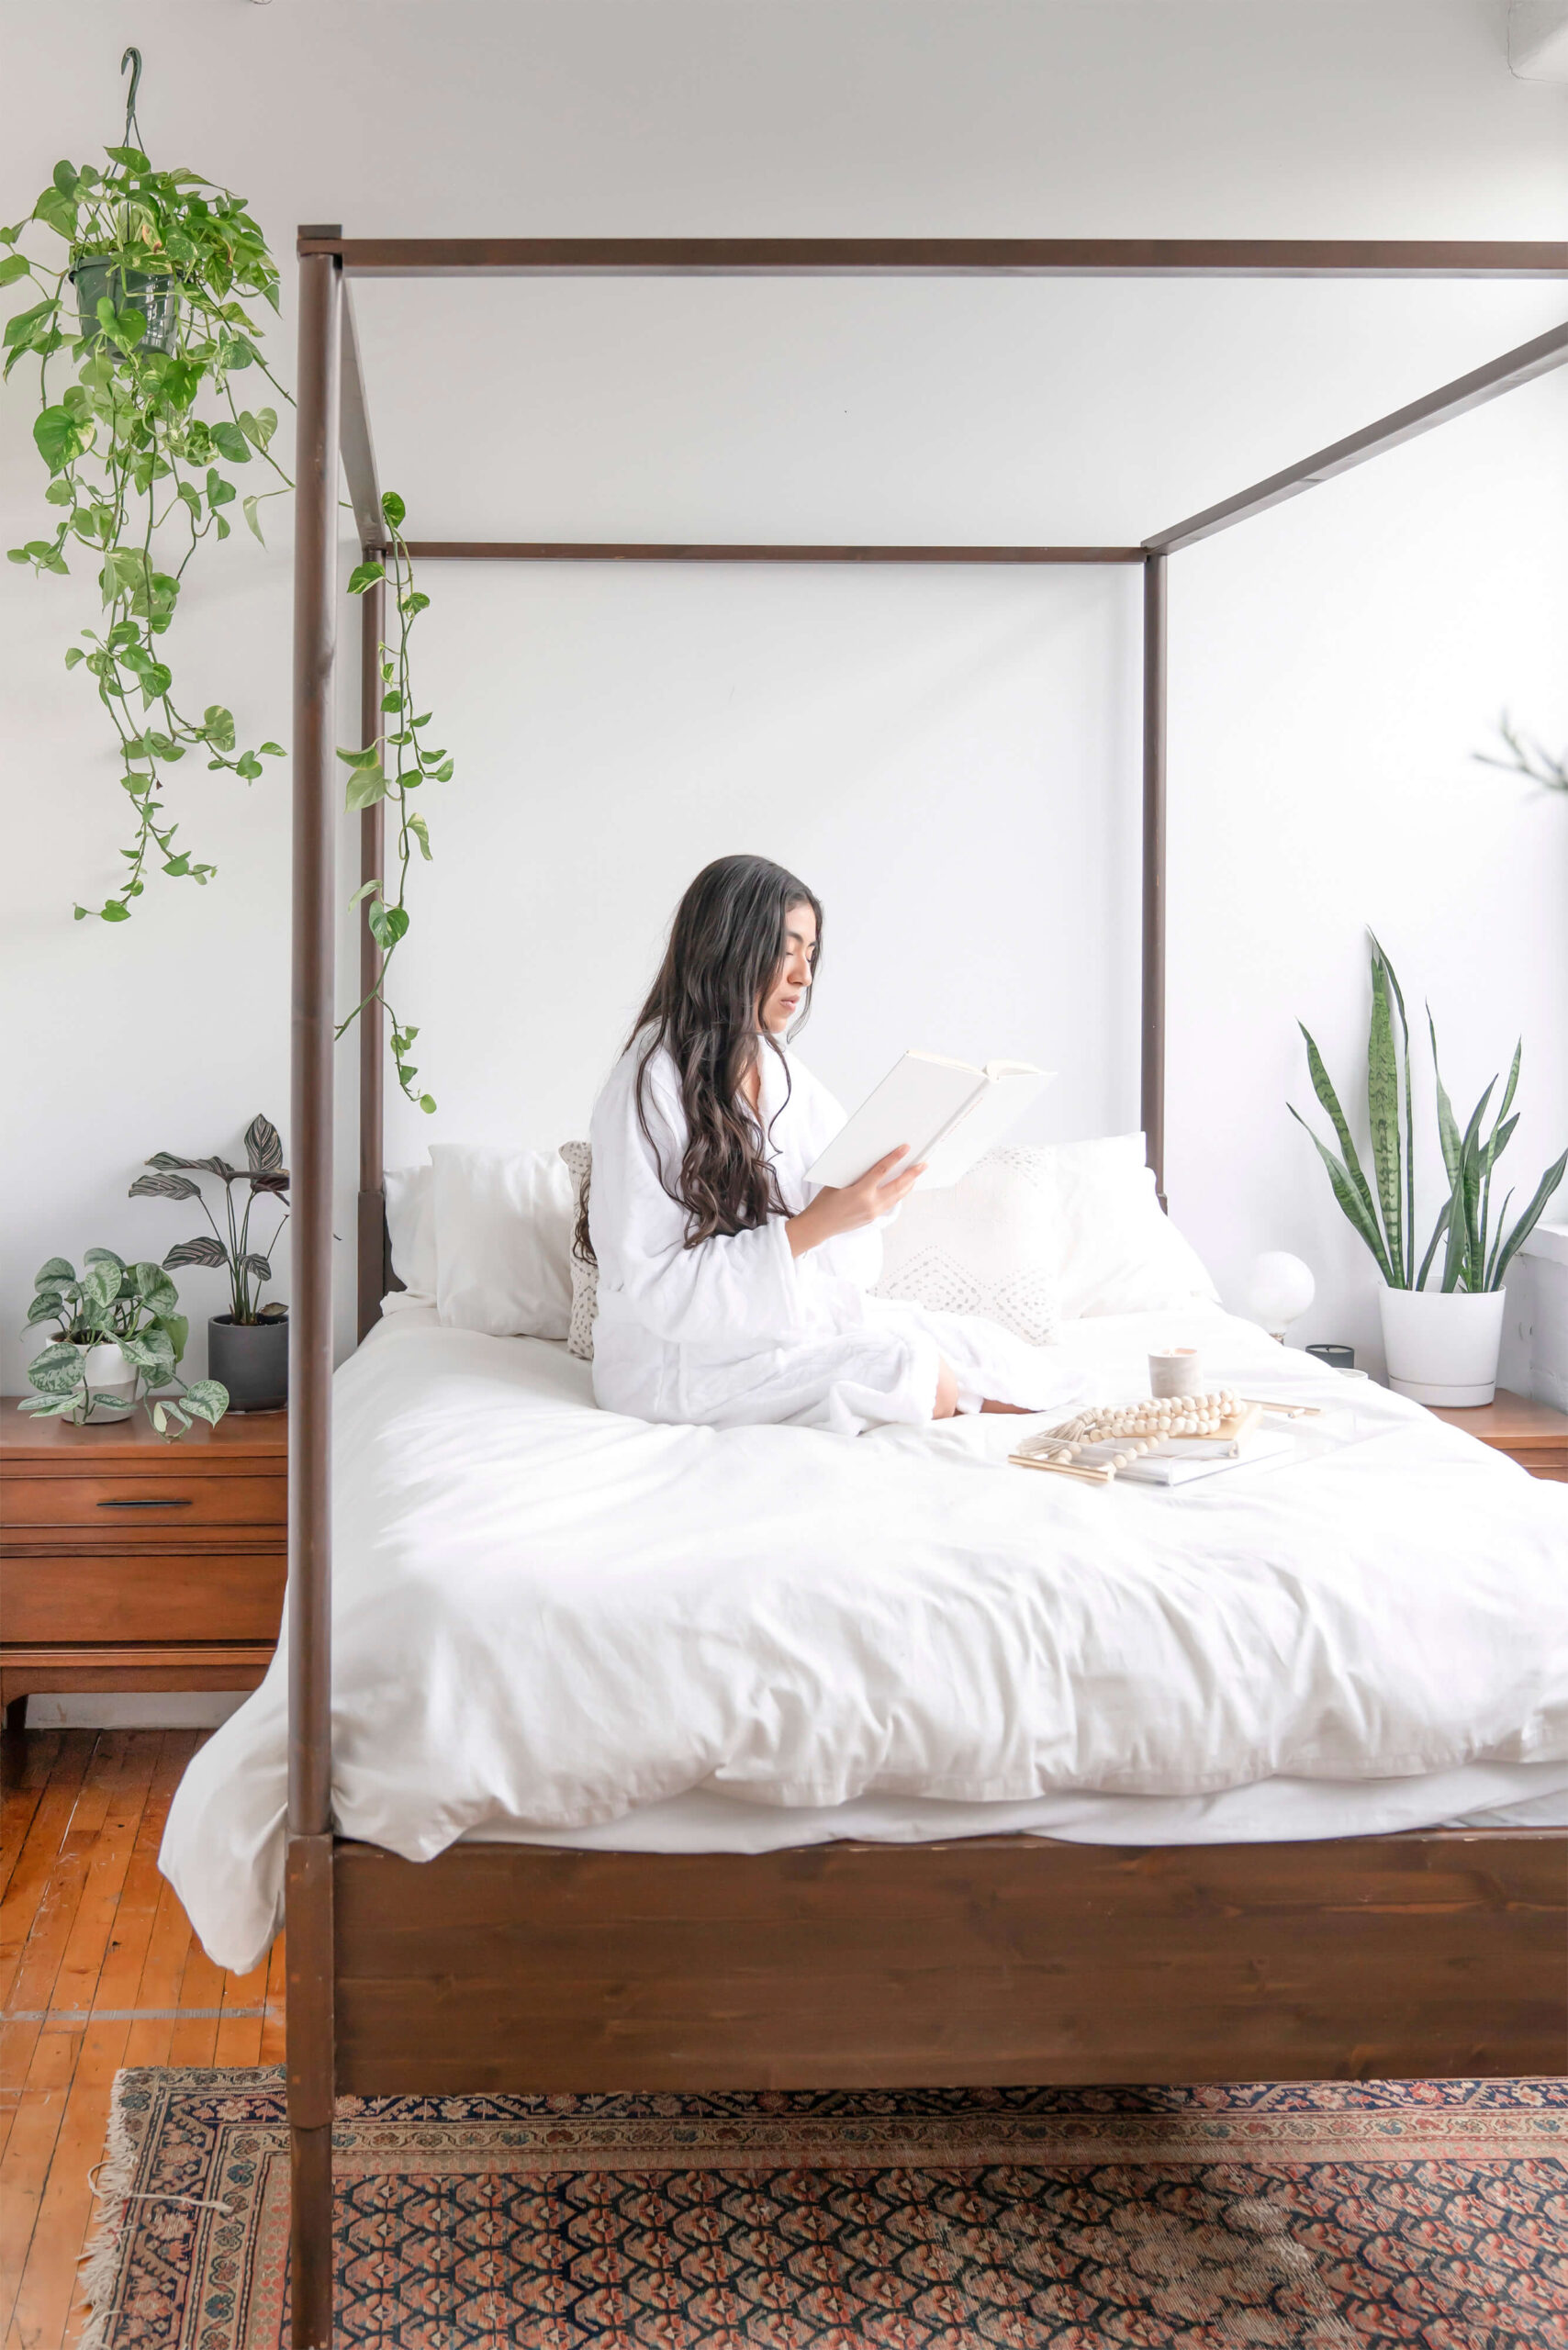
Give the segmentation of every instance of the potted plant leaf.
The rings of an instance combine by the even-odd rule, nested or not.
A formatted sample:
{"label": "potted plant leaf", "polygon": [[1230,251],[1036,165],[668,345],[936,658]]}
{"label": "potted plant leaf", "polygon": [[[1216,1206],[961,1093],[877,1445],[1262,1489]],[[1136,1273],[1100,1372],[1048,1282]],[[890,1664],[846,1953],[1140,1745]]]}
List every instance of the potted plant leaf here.
{"label": "potted plant leaf", "polygon": [[[245,1133],[246,1166],[235,1166],[218,1155],[196,1159],[159,1151],[145,1163],[156,1172],[135,1179],[129,1196],[199,1201],[212,1230],[172,1248],[162,1260],[166,1270],[189,1265],[225,1270],[229,1277],[231,1307],[208,1322],[209,1369],[221,1378],[236,1412],[280,1409],[287,1399],[287,1306],[282,1302],[260,1304],[261,1288],[273,1278],[271,1254],[288,1214],[286,1207],[263,1249],[252,1247],[251,1221],[258,1199],[286,1197],[289,1183],[277,1129],[259,1113]],[[223,1184],[225,1224],[220,1227],[195,1175],[212,1175]],[[236,1187],[243,1187],[243,1208],[236,1203]]]}
{"label": "potted plant leaf", "polygon": [[[206,884],[217,868],[183,843],[167,796],[175,765],[193,754],[248,782],[263,775],[262,757],[284,755],[275,741],[245,748],[227,706],[191,707],[177,689],[169,640],[197,546],[228,537],[240,512],[259,541],[266,502],[292,487],[271,448],[278,412],[245,387],[262,378],[287,398],[266,365],[258,302],[277,310],[278,269],[243,198],[189,168],[162,169],[143,151],[134,111],[140,52],[127,49],[121,65],[135,65],[123,142],[106,150],[106,166],[59,162],[27,218],[0,228],[0,284],[20,305],[4,326],[5,374],[38,363],[38,402],[32,430],[54,519],[44,533],[7,551],[11,562],[58,576],[84,562],[97,572],[103,613],[64,656],[93,685],[114,739],[132,829],[120,883],[96,908],[77,904],[76,918],[124,922],[155,873]],[[244,496],[247,465],[264,480]]]}
{"label": "potted plant leaf", "polygon": [[[170,640],[184,596],[207,558],[197,548],[230,536],[238,513],[263,544],[263,511],[293,487],[275,453],[279,410],[245,386],[261,379],[288,406],[294,398],[267,363],[261,303],[277,312],[280,277],[263,229],[242,196],[185,165],[170,171],[148,153],[136,115],[141,53],[128,46],[119,65],[132,70],[122,142],[104,150],[106,166],[60,160],[27,218],[0,227],[0,287],[19,305],[0,331],[5,379],[18,366],[39,368],[33,439],[48,477],[42,495],[56,515],[47,533],[7,550],[10,562],[58,576],[84,561],[96,567],[102,616],[64,651],[64,666],[91,685],[114,734],[132,826],[120,884],[95,907],[77,903],[76,919],[125,922],[157,874],[206,886],[218,868],[181,843],[169,796],[176,765],[194,755],[249,783],[284,749],[275,740],[243,747],[230,707],[189,707],[176,688]],[[397,626],[380,650],[382,728],[373,744],[342,749],[350,811],[386,800],[393,868],[353,892],[381,958],[373,986],[339,1027],[339,1035],[374,1002],[382,1004],[398,1080],[411,1102],[435,1111],[410,1057],[420,1029],[386,1002],[386,968],[409,926],[409,867],[432,857],[429,823],[411,794],[454,778],[454,755],[430,742],[431,710],[418,711],[409,651],[411,627],[431,600],[415,583],[399,495],[383,493],[381,554],[355,566],[348,588],[361,595],[385,577]]]}
{"label": "potted plant leaf", "polygon": [[[186,1384],[179,1380],[177,1368],[188,1336],[188,1321],[178,1311],[177,1287],[163,1269],[145,1260],[128,1266],[114,1251],[96,1247],[86,1251],[81,1276],[64,1258],[50,1258],[38,1271],[27,1326],[56,1325],[51,1341],[28,1367],[28,1376],[36,1393],[21,1400],[19,1409],[36,1416],[63,1417],[77,1426],[125,1420],[140,1400],[145,1402],[159,1435],[181,1434],[196,1416],[216,1426],[229,1405],[222,1382],[210,1379]],[[177,1393],[153,1396],[151,1391],[172,1386]]]}
{"label": "potted plant leaf", "polygon": [[[1392,966],[1373,936],[1367,1092],[1373,1181],[1368,1181],[1335,1089],[1311,1034],[1302,1025],[1314,1091],[1334,1125],[1338,1154],[1307,1126],[1327,1171],[1334,1196],[1373,1257],[1383,1281],[1379,1305],[1391,1387],[1420,1403],[1462,1407],[1488,1405],[1495,1394],[1507,1270],[1568,1170],[1567,1150],[1543,1174],[1529,1203],[1509,1229],[1510,1188],[1493,1225],[1493,1174],[1518,1124],[1511,1113],[1522,1062],[1522,1040],[1517,1046],[1503,1097],[1488,1130],[1485,1123],[1498,1080],[1492,1078],[1462,1131],[1439,1072],[1435,1024],[1428,1006],[1428,1018],[1437,1093],[1439,1136],[1449,1189],[1424,1251],[1417,1257],[1414,1125],[1409,1040],[1403,994]],[[1442,1249],[1438,1286],[1428,1287]]]}

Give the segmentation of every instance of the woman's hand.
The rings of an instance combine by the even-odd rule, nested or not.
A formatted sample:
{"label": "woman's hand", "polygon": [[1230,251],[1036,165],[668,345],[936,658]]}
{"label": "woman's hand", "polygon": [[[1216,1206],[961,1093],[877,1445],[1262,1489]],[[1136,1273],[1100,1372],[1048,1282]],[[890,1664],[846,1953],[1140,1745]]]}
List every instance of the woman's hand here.
{"label": "woman's hand", "polygon": [[873,1166],[854,1184],[839,1188],[823,1187],[804,1211],[789,1220],[787,1227],[791,1253],[797,1257],[839,1235],[860,1229],[891,1212],[906,1197],[926,1168],[923,1161],[895,1175],[892,1170],[908,1154],[908,1146],[900,1146]]}

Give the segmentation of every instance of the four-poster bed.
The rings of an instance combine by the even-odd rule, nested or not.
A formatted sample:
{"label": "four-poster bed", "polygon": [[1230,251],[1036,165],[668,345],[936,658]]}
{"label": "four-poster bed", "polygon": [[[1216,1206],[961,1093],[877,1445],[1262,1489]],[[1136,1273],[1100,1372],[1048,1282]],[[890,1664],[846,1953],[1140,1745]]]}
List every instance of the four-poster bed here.
{"label": "four-poster bed", "polygon": [[[330,1747],[331,1169],[336,796],[332,711],[339,451],[366,555],[382,546],[377,484],[347,284],[352,275],[630,274],[1568,275],[1568,246],[992,241],[352,241],[335,229],[302,229],[295,632],[293,1056],[294,1258],[289,1546],[288,2085],[294,2179],[293,2325],[297,2350],[331,2341],[331,2129],[334,2093],[713,2088],[1544,2072],[1568,2064],[1562,1945],[1568,1898],[1568,1830],[1432,1830],[1330,1841],[1128,1850],[997,1837],[913,1846],[844,1843],[763,1854],[611,1852],[460,1842],[422,1865],[332,1835]],[[1137,546],[759,546],[412,542],[415,558],[539,561],[1137,565],[1144,581],[1142,1120],[1157,1182],[1164,1167],[1166,580],[1170,554],[1568,360],[1566,324]],[[373,1004],[361,1024],[358,1328],[365,1336],[386,1287],[381,1019]],[[362,709],[375,732],[383,613],[379,586],[364,597]],[[379,809],[362,817],[363,878],[382,871]],[[362,929],[362,992],[375,985],[376,948]]]}

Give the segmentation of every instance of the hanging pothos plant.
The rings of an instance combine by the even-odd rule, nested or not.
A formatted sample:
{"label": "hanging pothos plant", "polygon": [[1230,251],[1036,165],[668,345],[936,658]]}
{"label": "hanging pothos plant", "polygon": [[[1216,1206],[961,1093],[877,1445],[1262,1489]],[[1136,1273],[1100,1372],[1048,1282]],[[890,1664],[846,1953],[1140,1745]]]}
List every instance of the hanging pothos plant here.
{"label": "hanging pothos plant", "polygon": [[[239,407],[230,378],[255,367],[291,407],[294,401],[262,358],[259,326],[242,304],[256,297],[278,310],[278,270],[244,199],[189,169],[157,171],[134,138],[140,54],[128,48],[120,63],[133,67],[123,144],[106,149],[108,170],[61,162],[28,219],[0,231],[0,289],[27,281],[31,300],[5,327],[6,379],[25,356],[39,360],[39,407],[32,435],[50,476],[44,498],[60,511],[53,533],[8,551],[38,574],[68,574],[67,549],[83,546],[98,561],[103,618],[64,658],[94,677],[118,739],[122,785],[133,804],[135,828],[121,887],[95,910],[76,904],[76,919],[127,920],[151,867],[205,884],[217,868],[177,848],[164,795],[167,769],[199,745],[210,767],[252,780],[279,743],[238,751],[232,712],[214,703],[196,721],[176,704],[165,639],[196,545],[230,535],[235,500],[259,541],[261,504],[293,488],[269,448],[279,420],[272,406]],[[408,794],[426,781],[451,779],[452,758],[419,743],[431,713],[415,714],[409,655],[409,630],[431,599],[417,588],[401,530],[405,503],[390,492],[381,501],[389,541],[388,563],[361,563],[349,583],[356,594],[387,575],[398,621],[396,644],[382,644],[382,715],[398,721],[366,750],[338,753],[350,765],[349,810],[387,800],[395,815],[396,888],[378,878],[356,891],[383,957],[375,987],[336,1032],[340,1037],[371,1001],[386,1008],[393,1059],[403,1092],[428,1113],[436,1107],[408,1058],[419,1029],[398,1022],[384,994],[386,967],[409,926],[407,889],[413,843],[430,859],[429,831]],[[35,224],[65,241],[59,268],[17,249]],[[242,498],[227,473],[258,458],[276,480]],[[69,383],[51,382],[50,364],[62,352]],[[397,751],[395,772],[386,772],[384,753]],[[220,412],[197,414],[204,397]]]}
{"label": "hanging pothos plant", "polygon": [[409,652],[411,628],[431,599],[415,587],[412,564],[400,530],[407,511],[401,497],[387,491],[380,501],[389,543],[386,559],[362,562],[350,576],[350,593],[363,594],[384,578],[398,621],[396,644],[380,643],[381,724],[368,746],[338,750],[337,755],[350,769],[346,802],[350,812],[386,801],[392,821],[387,828],[388,870],[396,860],[395,885],[381,876],[366,881],[353,893],[351,904],[364,901],[369,928],[382,953],[375,985],[338,1027],[339,1038],[373,1001],[386,1011],[395,1067],[403,1094],[427,1113],[437,1108],[431,1094],[415,1089],[416,1067],[408,1059],[419,1028],[399,1022],[385,992],[387,969],[410,924],[406,894],[414,843],[426,862],[432,856],[426,820],[409,797],[428,781],[447,782],[454,774],[454,761],[443,748],[429,747],[420,738],[433,713],[416,714]]}
{"label": "hanging pothos plant", "polygon": [[[238,751],[232,712],[215,702],[195,718],[177,703],[165,641],[193,554],[207,536],[228,537],[235,500],[259,540],[261,503],[292,486],[269,452],[278,416],[272,406],[239,406],[230,381],[254,368],[280,390],[261,355],[258,327],[243,302],[258,297],[277,309],[278,272],[243,199],[187,168],[158,172],[133,139],[140,55],[129,50],[121,63],[134,62],[124,144],[106,149],[108,170],[61,162],[27,220],[0,229],[0,286],[26,284],[32,299],[5,327],[6,378],[24,357],[39,360],[39,409],[32,434],[50,477],[45,498],[59,512],[53,534],[9,550],[9,560],[42,573],[66,574],[68,549],[85,549],[98,564],[103,618],[64,658],[91,676],[118,737],[121,784],[132,802],[134,830],[120,886],[96,910],[77,904],[75,917],[126,921],[151,867],[205,884],[216,868],[176,845],[164,792],[169,767],[200,747],[209,766],[250,780],[262,773],[261,755],[284,755],[275,741]],[[64,241],[59,266],[16,249],[35,226]],[[275,484],[241,498],[229,473],[259,458]]]}

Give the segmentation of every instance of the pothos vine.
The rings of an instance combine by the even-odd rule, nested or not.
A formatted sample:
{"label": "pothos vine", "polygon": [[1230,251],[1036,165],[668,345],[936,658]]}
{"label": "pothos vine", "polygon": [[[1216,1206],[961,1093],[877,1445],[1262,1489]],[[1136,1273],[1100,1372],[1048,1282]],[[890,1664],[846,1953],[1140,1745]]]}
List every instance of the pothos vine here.
{"label": "pothos vine", "polygon": [[[134,76],[123,144],[106,149],[108,170],[61,161],[28,219],[0,229],[0,287],[23,282],[42,297],[11,318],[4,332],[6,379],[25,354],[39,359],[39,408],[32,436],[50,476],[45,498],[61,511],[52,534],[9,550],[9,560],[40,573],[67,574],[66,550],[75,543],[97,556],[104,617],[64,658],[94,677],[117,736],[121,784],[132,802],[134,829],[120,885],[95,909],[76,905],[76,919],[127,920],[155,861],[165,876],[207,883],[216,867],[178,846],[165,798],[168,769],[199,746],[210,767],[254,779],[264,755],[284,755],[275,741],[237,751],[234,716],[224,704],[207,704],[198,720],[179,707],[164,644],[194,550],[207,537],[227,538],[238,490],[227,473],[259,458],[276,484],[239,499],[249,527],[261,540],[260,507],[292,486],[270,452],[277,410],[238,405],[230,379],[254,367],[287,399],[262,357],[259,328],[242,302],[257,296],[277,309],[278,272],[244,199],[189,169],[158,172],[137,143]],[[66,243],[59,268],[15,248],[35,223]],[[50,364],[62,352],[74,378],[52,397]],[[196,401],[215,394],[223,413],[198,417]],[[80,312],[73,334],[67,310],[73,278]]]}
{"label": "pothos vine", "polygon": [[401,497],[387,491],[380,500],[388,536],[387,558],[363,561],[350,576],[350,593],[362,594],[385,578],[398,623],[396,644],[380,643],[381,724],[368,746],[336,753],[350,769],[346,804],[351,812],[385,801],[392,820],[386,831],[397,869],[394,887],[383,877],[365,881],[350,902],[365,901],[369,929],[383,953],[375,984],[336,1030],[339,1038],[372,1002],[379,1002],[386,1013],[391,1049],[399,1085],[407,1098],[429,1113],[437,1108],[433,1096],[414,1087],[417,1069],[408,1058],[420,1029],[399,1022],[385,992],[387,969],[410,924],[406,894],[415,843],[425,862],[432,856],[426,819],[409,801],[409,795],[429,781],[450,781],[454,762],[443,748],[430,748],[419,740],[433,713],[416,713],[409,643],[414,624],[431,599],[414,586],[413,568],[400,529],[407,511]]}
{"label": "pothos vine", "polygon": [[[152,870],[205,886],[217,868],[177,845],[166,797],[169,768],[200,747],[210,768],[254,780],[265,757],[286,755],[276,741],[238,750],[233,712],[214,702],[196,720],[176,702],[166,639],[193,554],[206,538],[227,539],[235,501],[262,543],[261,507],[294,487],[269,448],[279,419],[272,406],[239,407],[230,379],[255,367],[290,407],[294,401],[262,357],[260,327],[242,304],[256,297],[278,310],[278,270],[244,199],[190,169],[156,170],[140,144],[135,107],[141,57],[128,48],[120,67],[133,66],[123,144],[105,149],[109,169],[62,161],[26,220],[0,229],[0,289],[24,282],[38,296],[4,328],[5,381],[26,355],[39,359],[39,408],[32,436],[50,476],[45,499],[60,512],[52,535],[7,551],[10,561],[41,574],[68,575],[67,549],[79,544],[98,558],[103,619],[65,652],[66,667],[91,675],[112,726],[134,826],[121,884],[95,908],[75,904],[76,920],[127,921]],[[356,891],[383,958],[375,986],[337,1030],[340,1037],[372,1001],[386,1006],[393,1059],[403,1092],[429,1113],[434,1098],[415,1091],[409,1052],[419,1030],[393,1015],[384,992],[386,968],[409,928],[408,884],[413,843],[430,859],[427,824],[408,796],[427,780],[450,780],[453,760],[418,743],[431,713],[414,715],[409,632],[431,599],[417,588],[401,530],[405,503],[391,492],[383,498],[397,643],[381,646],[384,725],[369,751],[345,752],[350,811],[386,799],[395,813],[396,886],[378,879]],[[65,241],[65,257],[57,268],[17,249],[35,224]],[[258,459],[275,480],[242,498],[228,473]],[[350,591],[361,594],[389,567],[371,561],[353,572]],[[51,397],[50,363],[62,352],[74,378]],[[197,415],[202,394],[216,396],[223,413]],[[396,771],[385,773],[383,754],[397,750]],[[80,314],[71,332],[72,285]]]}

